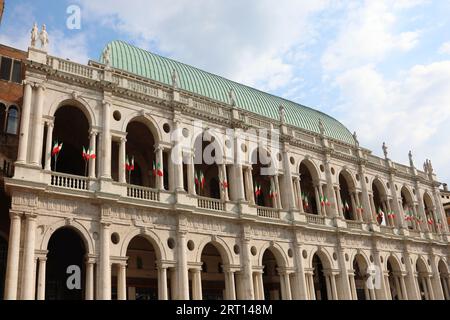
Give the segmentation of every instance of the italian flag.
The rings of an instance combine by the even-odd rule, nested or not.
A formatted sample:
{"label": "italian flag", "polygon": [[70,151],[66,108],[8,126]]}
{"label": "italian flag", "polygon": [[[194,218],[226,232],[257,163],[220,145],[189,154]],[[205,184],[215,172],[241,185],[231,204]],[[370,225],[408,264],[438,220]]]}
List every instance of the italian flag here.
{"label": "italian flag", "polygon": [[63,146],[63,143],[60,143],[60,144],[56,141],[55,141],[53,146],[51,155],[54,156],[58,155],[60,152]]}
{"label": "italian flag", "polygon": [[89,155],[84,146],[83,145],[82,156],[85,161],[89,160]]}
{"label": "italian flag", "polygon": [[269,198],[275,198],[276,196],[276,191],[275,193],[272,183],[270,186]]}
{"label": "italian flag", "polygon": [[127,171],[131,171],[130,172],[134,170],[135,169],[134,162],[134,155],[131,159],[131,160],[127,157],[125,166]]}
{"label": "italian flag", "polygon": [[350,208],[348,203],[349,202],[345,201],[344,208],[346,211],[349,211]]}
{"label": "italian flag", "polygon": [[306,194],[302,194],[302,198],[303,202],[305,208],[308,208],[309,206],[309,202],[308,198]]}
{"label": "italian flag", "polygon": [[320,196],[320,203],[322,207],[325,206],[325,201],[324,197]]}
{"label": "italian flag", "polygon": [[388,216],[388,218],[390,218],[394,219],[395,218],[395,214],[394,211],[390,210],[392,211],[389,211]]}
{"label": "italian flag", "polygon": [[412,221],[413,219],[413,217],[410,211],[407,211],[406,213],[405,220],[408,221]]}
{"label": "italian flag", "polygon": [[363,207],[361,204],[357,206],[357,211],[362,212],[363,212]]}
{"label": "italian flag", "polygon": [[325,204],[326,206],[330,206],[330,202],[326,196],[324,198]]}
{"label": "italian flag", "polygon": [[96,155],[94,151],[89,149],[88,151],[88,155],[89,159],[96,159]]}
{"label": "italian flag", "polygon": [[204,188],[205,180],[205,179],[204,175],[202,171],[200,171],[200,177],[199,179],[202,190]]}
{"label": "italian flag", "polygon": [[224,189],[228,188],[228,182],[226,181],[222,181],[221,184]]}
{"label": "italian flag", "polygon": [[380,207],[378,210],[378,215],[381,217],[385,216],[384,215],[384,213]]}
{"label": "italian flag", "polygon": [[194,177],[195,183],[197,185],[199,185],[199,174],[197,171]]}
{"label": "italian flag", "polygon": [[257,182],[255,185],[255,193],[256,197],[259,197],[261,194],[261,187]]}
{"label": "italian flag", "polygon": [[160,162],[156,163],[157,162],[153,161],[153,175],[156,176],[162,177],[163,175],[163,171],[161,170],[161,166]]}
{"label": "italian flag", "polygon": [[434,222],[432,218],[429,218],[427,221],[429,225],[432,225]]}

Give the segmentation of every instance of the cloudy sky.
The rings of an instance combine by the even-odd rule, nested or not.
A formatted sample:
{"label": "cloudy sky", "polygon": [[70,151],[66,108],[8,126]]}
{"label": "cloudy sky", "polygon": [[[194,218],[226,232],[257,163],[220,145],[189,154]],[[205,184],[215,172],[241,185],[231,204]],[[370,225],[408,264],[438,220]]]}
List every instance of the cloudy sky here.
{"label": "cloudy sky", "polygon": [[[67,0],[6,0],[5,15],[0,30],[0,42],[6,44],[26,49],[32,22],[45,23],[49,31],[51,44],[51,54],[85,63],[90,59],[98,59],[102,49],[109,40],[121,39],[149,50],[323,111],[343,122],[352,131],[356,131],[362,145],[381,155],[381,145],[384,140],[389,147],[389,157],[400,163],[407,163],[408,149],[413,151],[416,166],[421,168],[424,160],[430,157],[441,182],[450,182],[450,148],[447,143],[450,121],[450,1],[412,0],[383,1],[271,0],[190,0],[153,1],[147,0]],[[81,29],[67,28],[67,7],[77,4],[81,10]]]}

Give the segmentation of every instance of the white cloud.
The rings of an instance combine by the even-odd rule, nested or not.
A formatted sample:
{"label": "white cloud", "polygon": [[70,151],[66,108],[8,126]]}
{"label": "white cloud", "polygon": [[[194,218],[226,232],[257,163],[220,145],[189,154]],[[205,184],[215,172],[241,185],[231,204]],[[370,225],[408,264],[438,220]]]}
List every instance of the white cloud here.
{"label": "white cloud", "polygon": [[408,150],[412,149],[415,155],[417,167],[421,168],[421,163],[427,158],[432,158],[439,178],[450,179],[450,172],[447,167],[450,160],[450,152],[446,151],[448,147],[447,140],[444,136],[450,122],[450,60],[423,65],[417,65],[398,75],[395,80],[387,80],[372,66],[368,65],[349,70],[337,78],[336,83],[341,92],[339,109],[348,116],[341,120],[348,125],[357,130],[363,144],[373,149],[375,153],[380,154],[380,145],[384,140],[390,147],[390,155],[395,161],[405,162]]}
{"label": "white cloud", "polygon": [[[376,63],[381,61],[391,52],[395,50],[406,51],[410,50],[417,45],[420,32],[410,30],[406,32],[395,33],[394,28],[397,21],[397,12],[392,6],[391,1],[366,1],[359,5],[349,5],[347,9],[347,15],[338,27],[338,35],[328,46],[322,56],[321,61],[325,72],[330,72],[343,70],[370,63]],[[403,6],[400,6],[401,10],[418,3],[404,2]]]}
{"label": "white cloud", "polygon": [[[311,38],[313,24],[310,20],[311,15],[325,8],[329,0],[313,1],[291,1],[285,0],[274,2],[269,0],[233,1],[212,2],[207,0],[187,1],[150,1],[137,0],[121,1],[117,0],[109,1],[106,7],[102,1],[78,0],[82,5],[83,18],[106,25],[123,34],[125,39],[133,39],[134,43],[147,49],[158,49],[171,57],[246,84],[266,90],[275,90],[289,83],[293,79],[292,64],[299,61],[287,61],[287,53],[292,48]],[[303,56],[298,52],[292,60]]]}
{"label": "white cloud", "polygon": [[442,44],[438,50],[438,53],[443,54],[450,54],[450,41],[448,42],[446,42]]}

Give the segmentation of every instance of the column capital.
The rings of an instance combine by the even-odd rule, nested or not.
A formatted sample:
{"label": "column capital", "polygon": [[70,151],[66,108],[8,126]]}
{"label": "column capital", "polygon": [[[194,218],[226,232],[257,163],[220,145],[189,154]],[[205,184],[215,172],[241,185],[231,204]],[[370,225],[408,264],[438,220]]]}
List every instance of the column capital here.
{"label": "column capital", "polygon": [[9,210],[9,213],[10,219],[21,219],[23,215],[23,212],[14,210],[10,209],[12,210]]}
{"label": "column capital", "polygon": [[37,214],[36,214],[32,212],[24,212],[24,216],[26,220],[31,221],[29,220],[34,221],[37,219]]}
{"label": "column capital", "polygon": [[89,131],[89,135],[92,136],[97,136],[99,133],[97,129],[92,129]]}
{"label": "column capital", "polygon": [[54,126],[54,121],[50,120],[46,120],[44,121],[47,127],[49,127],[53,128]]}
{"label": "column capital", "polygon": [[42,83],[36,83],[35,86],[36,88],[41,90],[44,91],[46,90],[46,86]]}

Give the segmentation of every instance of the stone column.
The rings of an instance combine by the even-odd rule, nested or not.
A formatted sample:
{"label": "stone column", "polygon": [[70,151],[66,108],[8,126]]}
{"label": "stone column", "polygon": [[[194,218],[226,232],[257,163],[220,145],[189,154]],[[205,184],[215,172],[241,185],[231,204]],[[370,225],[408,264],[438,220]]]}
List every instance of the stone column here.
{"label": "stone column", "polygon": [[431,274],[428,274],[426,277],[426,281],[430,297],[431,300],[435,300],[435,296],[433,288],[431,281]]}
{"label": "stone column", "polygon": [[287,208],[285,209],[291,210],[295,209],[294,187],[292,181],[292,177],[290,159],[289,155],[287,150],[285,149],[283,153],[283,164],[284,174],[283,178],[284,186],[283,194],[286,194],[286,202]]}
{"label": "stone column", "polygon": [[[160,166],[159,170],[160,170],[164,173],[163,151],[163,147],[161,146],[156,146],[155,151],[155,157],[156,167]],[[155,183],[155,187],[158,189],[163,190],[164,188],[164,176],[162,176],[156,175],[155,179],[156,179]],[[188,173],[189,175],[189,171],[188,169]]]}
{"label": "stone column", "polygon": [[[351,291],[348,274],[348,269],[345,262],[345,256],[344,249],[340,246],[339,245],[338,252],[338,261],[340,269],[340,292],[342,296],[342,299],[347,300],[351,300]],[[332,278],[335,278],[334,274]]]}
{"label": "stone column", "polygon": [[357,295],[355,280],[354,275],[355,277],[354,272],[350,273],[349,274],[349,279],[351,291],[351,296],[352,300],[358,300]]}
{"label": "stone column", "polygon": [[5,281],[4,300],[17,300],[18,276],[19,267],[20,249],[21,227],[21,217],[19,213],[11,210],[10,213],[10,230],[9,235],[7,264],[6,271]]}
{"label": "stone column", "polygon": [[325,274],[326,287],[327,295],[328,300],[334,300],[333,297],[333,291],[332,293],[330,274]]}
{"label": "stone column", "polygon": [[254,295],[254,285],[252,275],[252,268],[250,248],[250,240],[244,236],[242,240],[242,250],[241,254],[243,269],[243,271],[240,278],[243,284],[244,293],[243,297],[247,300],[252,300],[256,298]]}
{"label": "stone column", "polygon": [[90,140],[89,147],[90,151],[94,153],[96,156],[95,158],[89,160],[89,178],[94,179],[96,178],[96,166],[97,151],[96,144],[97,132],[95,131],[91,131],[90,134]]}
{"label": "stone column", "polygon": [[371,205],[369,197],[369,193],[367,185],[365,178],[366,178],[365,173],[365,167],[362,163],[359,166],[359,173],[361,186],[362,196],[362,202],[363,208],[367,218],[367,222],[373,222],[374,220],[373,213],[372,215]]}
{"label": "stone column", "polygon": [[305,271],[302,254],[302,249],[301,245],[297,242],[295,246],[294,252],[295,256],[295,264],[296,270],[295,274],[296,274],[295,280],[296,280],[299,291],[297,294],[298,295],[298,299],[303,300],[307,300],[308,298],[308,287],[307,280],[305,276]]}
{"label": "stone column", "polygon": [[99,274],[100,282],[99,290],[100,292],[100,300],[111,300],[111,274],[110,251],[110,244],[109,246],[110,238],[110,224],[105,222],[101,222],[100,229],[101,244],[100,259],[100,276]]}
{"label": "stone column", "polygon": [[34,300],[33,293],[35,284],[33,280],[35,279],[34,271],[35,255],[35,247],[36,225],[36,216],[31,214],[26,214],[26,232],[24,242],[23,262],[22,271],[21,296],[21,300]]}
{"label": "stone column", "polygon": [[[283,209],[282,203],[281,200],[281,193],[279,181],[279,177],[278,174],[274,176],[275,186],[277,194],[276,195],[277,206],[279,209]],[[292,189],[291,189],[288,191],[292,193]]]}
{"label": "stone column", "polygon": [[46,143],[45,160],[45,164],[44,169],[47,171],[51,171],[51,160],[52,144],[52,140],[54,124],[51,122],[46,122],[47,126]]}
{"label": "stone column", "polygon": [[180,230],[178,232],[178,244],[177,255],[178,264],[177,277],[178,285],[177,300],[189,300],[189,284],[188,271],[186,251],[187,251],[186,236],[186,231]]}
{"label": "stone column", "polygon": [[[122,137],[121,139],[120,137],[119,154],[118,164],[119,170],[119,182],[122,183],[127,183],[126,178],[126,170],[125,166],[126,162],[126,138]],[[128,181],[129,184],[132,181]]]}
{"label": "stone column", "polygon": [[[243,169],[241,164],[237,163],[233,165],[234,177],[234,181],[235,185],[234,187],[236,191],[235,190],[236,199],[234,200],[240,201],[244,201],[246,200],[245,196],[245,192],[243,174]],[[233,185],[233,180],[232,183]]]}
{"label": "stone column", "polygon": [[169,272],[170,274],[170,284],[171,296],[171,300],[177,300],[178,298],[177,291],[178,291],[177,275],[177,269],[175,268],[170,268]]}
{"label": "stone column", "polygon": [[402,291],[403,300],[408,300],[408,293],[406,287],[405,281],[404,279],[405,275],[403,274],[401,274],[400,279],[400,283]]}
{"label": "stone column", "polygon": [[39,266],[38,283],[37,300],[45,300],[45,296],[46,286],[45,288],[46,280],[46,264],[47,258],[44,256],[40,257],[39,258]]}
{"label": "stone column", "polygon": [[432,287],[435,294],[436,299],[440,300],[444,300],[445,299],[443,289],[441,285],[440,276],[440,275],[437,264],[436,263],[436,257],[433,253],[430,258],[432,274]]}
{"label": "stone column", "polygon": [[[339,299],[338,296],[336,282],[336,275],[333,273],[331,273],[330,276],[331,282],[331,286],[332,290],[333,300],[337,300]],[[349,292],[349,290],[347,290],[347,295]],[[348,277],[347,280],[348,282]]]}
{"label": "stone column", "polygon": [[343,216],[343,204],[340,193],[340,187],[338,186],[336,187],[334,187],[334,191],[336,198],[336,202],[338,214],[341,216]]}
{"label": "stone column", "polygon": [[183,171],[183,159],[182,146],[181,142],[182,140],[181,136],[180,123],[180,119],[174,119],[174,131],[176,135],[176,140],[172,148],[171,161],[174,167],[174,173],[175,191],[180,192],[184,192]]}
{"label": "stone column", "polygon": [[20,124],[20,128],[19,143],[17,161],[19,163],[27,163],[28,145],[28,135],[30,128],[30,122],[31,104],[33,91],[32,88],[32,84],[24,79],[23,83],[24,87],[24,92]]}
{"label": "stone column", "polygon": [[407,272],[406,279],[406,283],[408,295],[411,300],[420,300],[420,294],[418,289],[416,285],[415,276],[415,269],[413,265],[411,263],[411,258],[409,252],[406,251],[404,254],[405,267]]}
{"label": "stone column", "polygon": [[391,294],[390,284],[389,279],[389,274],[387,270],[385,273],[384,271],[384,275],[383,277],[385,285],[385,292],[386,300],[393,300],[393,298]]}
{"label": "stone column", "polygon": [[403,300],[403,297],[401,288],[399,279],[399,275],[394,275],[394,281],[396,290],[398,297],[399,300]]}
{"label": "stone column", "polygon": [[325,166],[326,184],[328,199],[329,200],[331,204],[329,208],[331,216],[334,217],[338,217],[339,215],[338,209],[337,206],[336,199],[333,188],[332,175],[330,165],[329,155],[327,155],[325,160],[324,162]]}
{"label": "stone column", "polygon": [[255,294],[254,299],[257,300],[265,300],[263,283],[262,278],[262,271],[258,271],[260,270],[253,272],[253,279]]}
{"label": "stone column", "polygon": [[362,221],[362,218],[358,213],[356,209],[357,209],[356,194],[355,192],[351,192],[350,194],[351,202],[351,209],[353,218],[358,221]]}
{"label": "stone column", "polygon": [[322,212],[321,201],[320,203],[321,193],[321,188],[320,183],[314,185],[315,199],[316,203],[317,213],[319,215],[325,216],[326,215],[325,212]]}
{"label": "stone column", "polygon": [[296,182],[298,192],[299,202],[299,207],[300,213],[304,213],[303,202],[303,200],[301,196],[302,195],[301,182],[300,184],[301,178],[299,178],[301,177],[297,178],[295,184]]}
{"label": "stone column", "polygon": [[103,121],[102,144],[102,148],[101,152],[102,156],[101,158],[102,178],[107,179],[111,179],[111,132],[110,134],[111,102],[104,100],[103,103]]}
{"label": "stone column", "polygon": [[377,213],[377,209],[375,205],[374,200],[373,194],[369,194],[371,206],[372,209],[371,209],[370,213],[372,217],[372,221],[375,221],[375,217],[374,217]]}
{"label": "stone column", "polygon": [[159,264],[157,269],[158,273],[158,299],[161,300],[168,300],[168,293],[167,274],[167,267],[160,264]]}
{"label": "stone column", "polygon": [[202,294],[202,286],[201,273],[201,269],[199,268],[193,268],[192,270],[191,268],[192,278],[192,300],[201,300],[203,299]]}
{"label": "stone column", "polygon": [[292,295],[290,281],[289,273],[285,271],[281,271],[283,272],[279,273],[280,277],[280,281],[283,282],[284,286],[283,284],[282,296],[283,300],[292,300]]}
{"label": "stone column", "polygon": [[37,166],[41,166],[42,153],[43,135],[43,122],[42,118],[43,110],[43,106],[45,97],[44,92],[45,94],[45,87],[41,84],[37,84],[37,94],[35,108],[34,112],[35,114],[33,130],[32,158],[32,164]]}
{"label": "stone column", "polygon": [[86,283],[85,300],[94,300],[94,261],[87,259],[86,264]]}
{"label": "stone column", "polygon": [[246,194],[246,198],[250,205],[255,205],[256,201],[254,194],[253,179],[252,172],[252,168],[250,165],[249,167],[243,168],[244,182]]}
{"label": "stone column", "polygon": [[127,294],[126,275],[126,265],[125,263],[121,263],[117,265],[118,269],[117,282],[117,299],[120,300],[126,300],[127,298]]}
{"label": "stone column", "polygon": [[225,163],[224,163],[217,165],[219,166],[219,170],[222,181],[221,188],[222,192],[221,193],[223,198],[221,199],[224,201],[228,201],[229,199],[228,191],[228,187],[225,188],[223,184],[225,181],[228,183],[228,179],[227,174],[226,167]]}
{"label": "stone column", "polygon": [[224,268],[225,276],[225,283],[226,299],[229,300],[236,300],[236,292],[234,276],[234,272],[229,269],[229,267],[225,267],[227,268]]}
{"label": "stone column", "polygon": [[[388,299],[388,294],[389,290],[388,288],[389,284],[383,276],[381,276],[380,279],[380,289],[376,289],[376,295],[379,300],[384,300]],[[383,268],[383,264],[381,262],[381,258],[380,253],[378,250],[374,250],[373,254],[374,258],[374,264],[378,267],[379,267],[380,272],[382,273],[384,272]]]}
{"label": "stone column", "polygon": [[310,273],[308,273],[309,284],[310,290],[310,300],[317,300],[314,286],[313,274],[311,271]]}
{"label": "stone column", "polygon": [[195,180],[195,171],[194,154],[192,153],[188,154],[190,163],[188,163],[187,168],[188,192],[191,195],[196,195]]}

